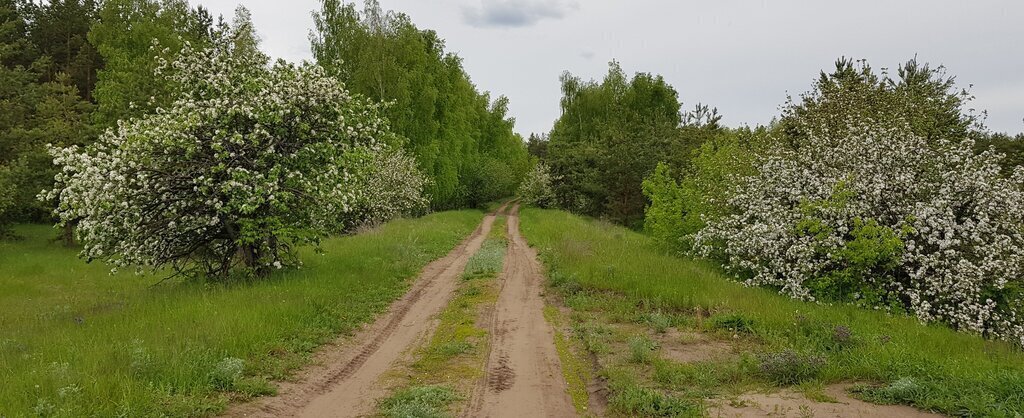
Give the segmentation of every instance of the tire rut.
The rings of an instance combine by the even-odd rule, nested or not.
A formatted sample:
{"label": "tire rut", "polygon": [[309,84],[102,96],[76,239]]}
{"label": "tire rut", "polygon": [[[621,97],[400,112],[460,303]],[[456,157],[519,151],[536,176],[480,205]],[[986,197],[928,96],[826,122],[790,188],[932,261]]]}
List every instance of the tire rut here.
{"label": "tire rut", "polygon": [[287,416],[314,417],[352,417],[372,414],[378,400],[387,393],[380,381],[382,376],[400,360],[429,339],[437,327],[436,315],[443,310],[451,299],[468,259],[479,249],[489,233],[497,213],[503,212],[508,205],[504,205],[495,212],[487,215],[475,231],[447,255],[428,264],[407,293],[391,305],[388,311],[354,337],[344,337],[324,349],[316,355],[319,364],[302,372],[297,382],[284,382],[280,386],[278,395],[235,406],[227,411],[228,416],[266,417]]}
{"label": "tire rut", "polygon": [[504,268],[500,277],[500,291],[497,303],[488,322],[491,337],[490,350],[486,361],[485,374],[475,389],[469,409],[462,415],[469,417],[563,417],[576,415],[562,372],[560,361],[554,343],[554,331],[544,317],[543,280],[542,270],[534,252],[519,233],[518,204],[514,204],[508,214],[507,227],[510,242]]}

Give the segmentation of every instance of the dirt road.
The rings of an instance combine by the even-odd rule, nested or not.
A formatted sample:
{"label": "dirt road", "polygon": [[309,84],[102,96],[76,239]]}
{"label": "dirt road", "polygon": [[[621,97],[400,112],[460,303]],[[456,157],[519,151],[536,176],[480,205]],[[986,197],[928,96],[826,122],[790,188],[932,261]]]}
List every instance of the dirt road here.
{"label": "dirt road", "polygon": [[353,417],[372,414],[377,401],[387,394],[380,381],[381,376],[400,360],[425,342],[433,333],[437,325],[436,316],[449,302],[469,258],[478,250],[490,231],[495,215],[487,215],[473,234],[446,256],[427,265],[408,293],[392,305],[386,314],[352,338],[345,338],[317,354],[319,366],[311,368],[300,375],[297,383],[283,383],[279,389],[279,395],[262,399],[235,407],[228,411],[229,416]]}
{"label": "dirt road", "polygon": [[561,369],[560,361],[555,347],[553,330],[544,318],[543,277],[535,252],[530,248],[519,232],[518,204],[511,208],[507,222],[509,245],[501,280],[501,289],[497,303],[490,319],[491,350],[488,357],[486,375],[475,391],[470,408],[465,415],[472,417],[567,417],[576,415]]}

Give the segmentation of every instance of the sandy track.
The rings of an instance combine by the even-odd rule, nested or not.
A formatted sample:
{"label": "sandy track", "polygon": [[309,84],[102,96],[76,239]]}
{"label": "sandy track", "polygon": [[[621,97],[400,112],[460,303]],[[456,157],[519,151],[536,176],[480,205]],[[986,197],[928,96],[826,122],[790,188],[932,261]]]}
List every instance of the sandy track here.
{"label": "sandy track", "polygon": [[379,399],[388,393],[380,381],[381,376],[402,358],[429,339],[437,325],[436,316],[449,303],[468,260],[480,247],[488,235],[495,218],[494,213],[486,216],[479,227],[448,255],[427,265],[409,291],[372,324],[351,338],[342,338],[317,354],[317,365],[303,372],[296,383],[287,382],[280,385],[278,396],[263,398],[231,408],[227,416],[267,417],[278,416],[325,417],[352,417],[372,414]]}
{"label": "sandy track", "polygon": [[511,208],[507,222],[510,243],[501,278],[501,290],[489,324],[491,339],[485,378],[477,385],[470,407],[464,416],[477,417],[563,417],[576,415],[561,370],[560,361],[555,347],[553,330],[542,315],[544,307],[542,270],[533,251],[519,233],[518,204]]}

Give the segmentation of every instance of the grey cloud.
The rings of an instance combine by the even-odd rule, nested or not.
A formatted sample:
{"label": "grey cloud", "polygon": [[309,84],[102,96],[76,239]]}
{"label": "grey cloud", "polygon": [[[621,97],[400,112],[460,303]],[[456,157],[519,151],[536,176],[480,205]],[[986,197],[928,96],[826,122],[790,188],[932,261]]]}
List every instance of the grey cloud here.
{"label": "grey cloud", "polygon": [[557,0],[540,0],[536,1],[524,0],[482,0],[480,5],[476,7],[467,7],[463,9],[463,20],[470,25],[478,27],[523,27],[530,26],[544,19],[562,19],[579,7],[576,3]]}

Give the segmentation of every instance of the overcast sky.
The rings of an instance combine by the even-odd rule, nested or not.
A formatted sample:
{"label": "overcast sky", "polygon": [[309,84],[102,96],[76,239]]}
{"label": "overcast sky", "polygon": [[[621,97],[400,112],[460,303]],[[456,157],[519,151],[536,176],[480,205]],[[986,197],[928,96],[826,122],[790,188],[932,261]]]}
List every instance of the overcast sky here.
{"label": "overcast sky", "polygon": [[[988,111],[987,125],[995,131],[1024,132],[1024,1],[884,0],[837,1],[721,0],[381,0],[382,7],[407,13],[420,28],[434,29],[446,40],[448,48],[462,57],[468,74],[480,89],[511,98],[510,109],[519,133],[547,132],[559,114],[559,74],[566,70],[588,79],[602,77],[610,59],[617,59],[628,73],[649,72],[663,75],[678,91],[685,110],[699,102],[717,107],[728,125],[769,123],[788,93],[796,95],[809,89],[819,71],[830,69],[838,56],[865,58],[876,68],[892,68],[916,55],[920,61],[944,65],[963,87],[973,86],[976,109]],[[310,58],[308,34],[312,26],[311,12],[319,7],[319,0],[250,0],[240,2],[250,9],[266,51],[274,56],[296,61]],[[239,0],[190,0],[206,5],[211,11],[229,16]]]}

